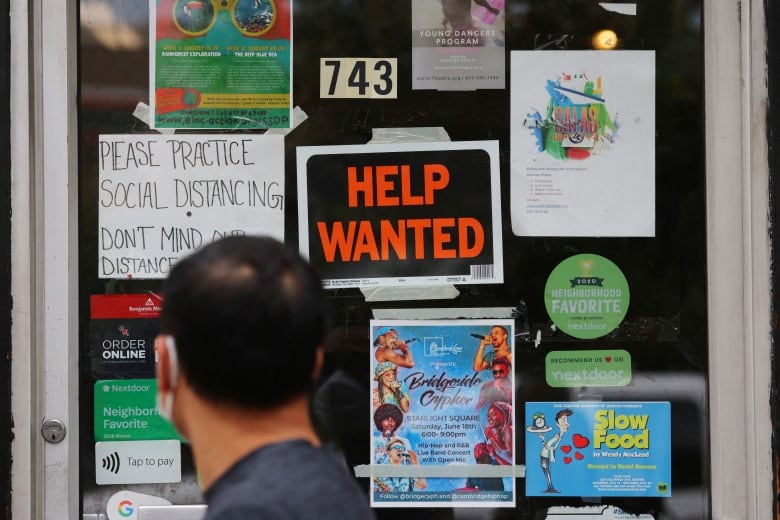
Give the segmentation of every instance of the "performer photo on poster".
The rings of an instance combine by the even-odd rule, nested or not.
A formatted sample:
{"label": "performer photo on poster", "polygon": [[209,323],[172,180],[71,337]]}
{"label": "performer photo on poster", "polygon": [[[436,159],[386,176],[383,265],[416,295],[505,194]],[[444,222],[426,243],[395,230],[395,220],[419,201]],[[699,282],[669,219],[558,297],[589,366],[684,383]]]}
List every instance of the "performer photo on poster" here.
{"label": "performer photo on poster", "polygon": [[670,497],[672,493],[671,470],[671,406],[669,402],[528,402],[525,409],[526,461],[526,496]]}
{"label": "performer photo on poster", "polygon": [[[374,465],[386,465],[419,467],[419,471],[401,473],[397,476],[372,476],[371,504],[376,507],[512,507],[515,503],[514,456],[515,389],[513,364],[514,324],[512,320],[374,320],[370,323],[372,344],[371,365],[371,460]],[[450,467],[457,476],[427,476],[425,466]],[[479,470],[485,464],[498,470],[491,475]]]}
{"label": "performer photo on poster", "polygon": [[150,0],[150,104],[152,109],[151,128],[198,129],[253,129],[286,128],[291,127],[292,43],[292,20],[290,0]]}
{"label": "performer photo on poster", "polygon": [[325,288],[366,287],[412,285],[417,286],[498,283],[503,282],[503,265],[498,141],[465,141],[297,147],[299,244],[301,252],[320,271]]}
{"label": "performer photo on poster", "polygon": [[443,90],[505,89],[505,0],[416,0],[412,4],[412,88]]}
{"label": "performer photo on poster", "polygon": [[652,237],[655,231],[655,51],[511,51],[510,163],[511,178],[510,191],[512,230],[517,236]]}

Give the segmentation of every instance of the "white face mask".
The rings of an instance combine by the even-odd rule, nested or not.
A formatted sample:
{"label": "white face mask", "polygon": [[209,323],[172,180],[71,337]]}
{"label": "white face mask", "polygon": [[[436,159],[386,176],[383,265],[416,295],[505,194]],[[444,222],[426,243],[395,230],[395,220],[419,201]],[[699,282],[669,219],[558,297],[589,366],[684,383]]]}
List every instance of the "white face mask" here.
{"label": "white face mask", "polygon": [[179,368],[178,367],[178,358],[174,340],[172,336],[165,335],[160,345],[166,350],[169,364],[169,379],[170,391],[163,393],[158,388],[157,395],[157,408],[159,416],[173,424],[172,417],[174,398],[174,392],[177,382]]}

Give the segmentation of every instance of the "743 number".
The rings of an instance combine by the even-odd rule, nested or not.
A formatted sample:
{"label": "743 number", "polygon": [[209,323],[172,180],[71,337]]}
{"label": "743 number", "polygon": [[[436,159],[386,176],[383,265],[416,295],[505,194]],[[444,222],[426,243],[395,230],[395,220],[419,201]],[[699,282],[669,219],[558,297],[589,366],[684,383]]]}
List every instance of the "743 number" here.
{"label": "743 number", "polygon": [[321,71],[320,94],[321,98],[374,98],[393,99],[397,98],[396,79],[397,58],[321,58]]}

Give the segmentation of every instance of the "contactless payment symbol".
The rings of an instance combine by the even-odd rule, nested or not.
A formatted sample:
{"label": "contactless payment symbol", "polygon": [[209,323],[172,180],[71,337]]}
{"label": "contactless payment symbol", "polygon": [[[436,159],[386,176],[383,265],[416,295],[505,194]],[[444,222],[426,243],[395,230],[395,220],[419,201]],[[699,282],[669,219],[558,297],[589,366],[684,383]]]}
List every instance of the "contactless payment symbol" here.
{"label": "contactless payment symbol", "polygon": [[552,320],[559,329],[573,337],[583,339],[591,339],[605,336],[614,330],[622,321],[627,313],[630,297],[627,280],[619,268],[607,258],[594,254],[579,254],[564,260],[552,270],[545,287],[545,306]]}

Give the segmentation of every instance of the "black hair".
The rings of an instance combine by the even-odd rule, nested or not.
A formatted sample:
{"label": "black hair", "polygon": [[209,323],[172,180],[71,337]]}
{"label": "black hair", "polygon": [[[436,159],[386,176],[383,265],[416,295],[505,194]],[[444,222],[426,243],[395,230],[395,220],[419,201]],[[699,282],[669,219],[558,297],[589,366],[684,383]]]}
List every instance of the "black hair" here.
{"label": "black hair", "polygon": [[495,367],[497,365],[503,365],[508,369],[506,370],[511,371],[511,364],[507,358],[505,357],[495,357],[492,362],[491,367]]}
{"label": "black hair", "polygon": [[394,419],[396,426],[393,431],[394,431],[403,423],[403,413],[399,407],[393,404],[385,403],[379,406],[375,411],[373,417],[374,422],[378,430],[382,432],[382,427],[381,422],[385,419],[389,417]]}
{"label": "black hair", "polygon": [[162,332],[172,335],[176,342],[180,366],[190,385],[198,395],[213,402],[256,408],[272,408],[311,390],[316,349],[323,342],[325,301],[320,278],[313,269],[298,253],[272,238],[240,236],[224,238],[205,246],[179,261],[171,271],[164,286],[161,319]]}

